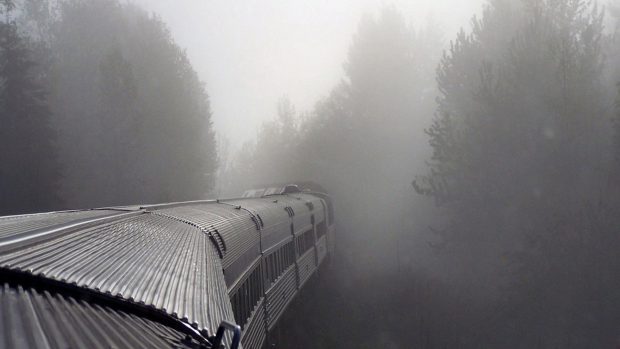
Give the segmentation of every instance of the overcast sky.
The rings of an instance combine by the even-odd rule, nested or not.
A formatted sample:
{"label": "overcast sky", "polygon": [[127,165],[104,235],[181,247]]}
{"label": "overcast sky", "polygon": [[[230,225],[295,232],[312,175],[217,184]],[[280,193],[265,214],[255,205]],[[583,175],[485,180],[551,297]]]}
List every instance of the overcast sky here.
{"label": "overcast sky", "polygon": [[261,123],[274,117],[277,100],[282,96],[288,96],[298,111],[310,110],[318,99],[327,95],[343,76],[342,68],[352,36],[362,15],[366,13],[377,13],[383,5],[395,5],[413,25],[423,25],[430,15],[444,27],[448,41],[460,27],[467,26],[472,15],[480,12],[482,0],[402,0],[392,1],[370,0],[265,0],[248,1],[231,0],[132,0],[151,12],[157,13],[168,24],[177,43],[186,50],[193,65],[204,82],[210,95],[215,127],[218,133],[230,140],[234,149],[244,141],[254,138]]}

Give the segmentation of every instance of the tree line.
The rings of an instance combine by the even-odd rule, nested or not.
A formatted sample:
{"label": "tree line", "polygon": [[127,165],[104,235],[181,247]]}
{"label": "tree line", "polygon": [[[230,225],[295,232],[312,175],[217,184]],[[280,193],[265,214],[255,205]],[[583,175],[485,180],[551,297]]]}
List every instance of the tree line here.
{"label": "tree line", "polygon": [[184,52],[174,41],[168,29],[161,19],[133,5],[112,0],[3,0],[2,7],[0,62],[1,100],[0,173],[0,214],[7,214],[64,209],[195,199],[204,197],[214,186],[217,156],[208,95]]}
{"label": "tree line", "polygon": [[[525,348],[588,348],[617,346],[619,248],[620,197],[620,7],[612,2],[605,8],[590,0],[488,0],[481,15],[473,18],[470,27],[457,33],[442,54],[446,35],[436,23],[409,23],[395,7],[385,6],[378,15],[362,18],[350,45],[342,79],[312,110],[299,112],[286,97],[277,102],[274,120],[263,125],[255,142],[246,144],[235,158],[220,164],[219,185],[227,192],[275,182],[314,181],[326,188],[336,201],[338,253],[333,267],[321,281],[320,299],[307,299],[303,315],[290,322],[288,331],[314,347]],[[214,187],[218,159],[208,97],[204,85],[160,18],[119,0],[3,0],[0,27],[0,214],[201,198]]]}
{"label": "tree line", "polygon": [[[317,321],[307,320],[304,324],[323,334],[321,346],[359,347],[364,345],[431,348],[582,348],[617,346],[618,293],[620,201],[620,46],[618,4],[604,6],[590,0],[488,0],[481,15],[472,19],[470,29],[460,31],[441,55],[441,32],[432,26],[418,23],[415,30],[394,7],[385,7],[378,16],[363,17],[351,43],[342,82],[311,110],[296,117],[292,107],[278,108],[277,118],[266,126],[231,167],[241,175],[234,186],[301,179],[316,180],[333,194],[337,202],[340,263],[335,266],[335,276],[322,286],[328,300],[316,299],[312,309],[299,305],[308,314],[315,312]],[[343,313],[352,314],[346,321],[324,321]],[[289,329],[302,336],[301,326],[292,324]],[[368,338],[367,329],[384,336]]]}
{"label": "tree line", "polygon": [[618,345],[617,332],[609,328],[620,311],[619,305],[609,300],[618,298],[617,271],[620,265],[614,256],[620,245],[617,229],[620,178],[617,171],[620,148],[613,141],[618,137],[616,100],[619,65],[617,19],[610,18],[607,29],[605,12],[596,2],[583,0],[558,1],[542,0],[517,1],[490,1],[481,17],[474,19],[471,33],[461,32],[441,61],[436,75],[440,94],[434,121],[428,132],[433,152],[427,174],[419,176],[413,183],[417,192],[432,197],[446,214],[441,239],[452,243],[453,253],[468,260],[463,271],[468,277],[482,280],[479,275],[493,275],[491,287],[497,287],[498,308],[490,316],[494,321],[477,330],[490,338],[487,347],[608,347]]}

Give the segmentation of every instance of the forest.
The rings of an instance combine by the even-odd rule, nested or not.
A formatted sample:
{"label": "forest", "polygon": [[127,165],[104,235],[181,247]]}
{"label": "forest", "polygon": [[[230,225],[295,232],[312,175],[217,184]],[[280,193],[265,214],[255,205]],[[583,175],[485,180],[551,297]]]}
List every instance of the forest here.
{"label": "forest", "polygon": [[163,20],[133,3],[117,0],[1,0],[0,39],[0,215],[7,215],[57,210],[230,197],[261,184],[312,181],[323,186],[336,202],[338,254],[285,316],[274,347],[289,348],[609,348],[620,347],[620,99],[620,4],[616,1],[562,0],[487,0],[479,14],[457,33],[446,33],[438,22],[413,23],[392,4],[362,17],[350,42],[340,81],[310,110],[298,110],[286,95],[274,102],[273,118],[256,131],[257,137],[234,151],[226,151],[213,125],[208,81],[203,81]]}

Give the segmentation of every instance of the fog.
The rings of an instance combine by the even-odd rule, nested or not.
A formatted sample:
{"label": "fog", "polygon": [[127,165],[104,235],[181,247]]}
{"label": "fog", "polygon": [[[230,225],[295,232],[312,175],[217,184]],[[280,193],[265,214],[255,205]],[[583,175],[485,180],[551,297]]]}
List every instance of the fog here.
{"label": "fog", "polygon": [[329,264],[297,299],[266,345],[278,348],[607,348],[620,346],[620,265],[617,255],[620,243],[620,2],[579,0],[291,1],[230,2],[201,0],[18,0],[3,2],[1,86],[0,212],[4,214],[240,196],[246,190],[278,183],[316,183],[334,198],[336,214],[337,249]]}
{"label": "fog", "polygon": [[218,134],[228,139],[236,150],[245,142],[255,138],[262,123],[275,117],[276,103],[280,97],[287,96],[298,110],[310,110],[343,76],[343,65],[352,36],[362,15],[366,13],[377,13],[383,4],[394,4],[414,27],[423,27],[430,17],[444,29],[446,42],[461,26],[468,26],[472,14],[480,12],[482,0],[393,1],[363,0],[311,1],[215,1],[193,0],[137,0],[146,10],[155,13],[165,21],[179,45],[185,49],[195,69],[206,84],[212,101],[213,121]]}

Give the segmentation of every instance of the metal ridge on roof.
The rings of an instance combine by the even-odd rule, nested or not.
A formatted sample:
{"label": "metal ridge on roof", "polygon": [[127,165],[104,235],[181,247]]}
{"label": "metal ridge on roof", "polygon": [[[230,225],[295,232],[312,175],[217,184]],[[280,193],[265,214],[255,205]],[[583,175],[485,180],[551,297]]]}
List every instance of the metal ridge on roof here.
{"label": "metal ridge on roof", "polygon": [[25,285],[3,282],[0,286],[0,305],[4,311],[0,315],[0,348],[108,348],[131,347],[168,348],[204,348],[208,342],[198,341],[184,332],[151,319],[111,307],[101,303],[77,298],[69,294],[35,288]]}
{"label": "metal ridge on roof", "polygon": [[[57,217],[44,217],[45,219],[37,221],[28,217],[21,220],[17,219],[10,219],[2,218],[0,221],[0,251],[12,250],[47,240],[74,230],[81,229],[130,216],[133,216],[140,213],[134,212],[97,211],[101,213],[85,216]],[[84,211],[90,213],[96,211]]]}
{"label": "metal ridge on roof", "polygon": [[65,211],[18,215],[0,217],[0,239],[9,238],[17,234],[60,226],[71,223],[82,222],[103,217],[110,217],[123,213],[116,210],[84,210],[80,211]]}
{"label": "metal ridge on roof", "polygon": [[162,311],[189,324],[208,335],[213,334],[222,320],[232,320],[233,316],[228,299],[220,261],[214,248],[206,235],[196,228],[184,223],[154,214],[138,212],[138,214],[93,226],[66,231],[40,243],[0,252],[0,267],[8,270],[24,272],[98,292],[146,307]]}
{"label": "metal ridge on roof", "polygon": [[[223,255],[222,264],[224,269],[228,268],[235,261],[246,252],[254,247],[259,245],[260,241],[259,229],[253,219],[253,215],[245,210],[238,209],[228,204],[217,203],[213,204],[194,204],[155,210],[153,214],[177,220],[198,228],[208,236],[212,236],[215,234],[214,238],[222,240],[222,246],[219,246],[219,242],[214,243]],[[221,248],[225,246],[225,250]]]}

